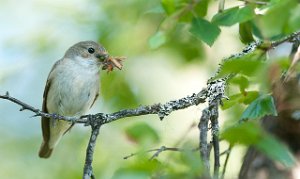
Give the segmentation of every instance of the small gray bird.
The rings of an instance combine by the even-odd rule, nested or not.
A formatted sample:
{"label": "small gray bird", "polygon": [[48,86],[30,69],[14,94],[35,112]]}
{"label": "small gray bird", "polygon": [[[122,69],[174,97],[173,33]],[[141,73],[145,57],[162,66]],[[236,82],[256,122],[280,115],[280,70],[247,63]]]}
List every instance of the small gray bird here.
{"label": "small gray bird", "polygon": [[[94,103],[98,96],[99,88],[99,73],[100,67],[109,56],[106,50],[98,43],[91,41],[83,41],[74,45],[68,49],[63,58],[57,61],[52,68],[48,77],[45,88],[43,98],[43,112],[56,114],[66,116],[80,116],[86,113],[88,110]],[[38,155],[42,158],[48,158],[61,138],[73,125],[73,123],[65,121],[42,117],[42,122],[43,142]]]}

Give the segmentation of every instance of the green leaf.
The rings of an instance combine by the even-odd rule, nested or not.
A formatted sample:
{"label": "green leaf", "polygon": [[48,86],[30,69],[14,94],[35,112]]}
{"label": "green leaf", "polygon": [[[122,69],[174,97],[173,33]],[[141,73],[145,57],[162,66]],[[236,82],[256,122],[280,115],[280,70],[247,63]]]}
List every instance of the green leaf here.
{"label": "green leaf", "polygon": [[254,8],[254,7],[249,5],[247,6],[246,6],[242,8],[240,8],[236,16],[237,22],[241,23],[246,22],[254,18],[256,14],[255,15]]}
{"label": "green leaf", "polygon": [[159,5],[151,9],[149,9],[149,10],[144,13],[146,14],[160,14],[164,13],[164,8],[160,5]]}
{"label": "green leaf", "polygon": [[212,23],[223,26],[231,26],[237,23],[240,23],[248,21],[254,18],[255,15],[254,10],[251,6],[246,6],[242,8],[236,7],[232,7],[234,8],[227,9],[222,12],[215,15],[212,19]]}
{"label": "green leaf", "polygon": [[259,94],[258,91],[247,91],[249,92],[245,92],[237,94],[230,96],[229,95],[229,100],[223,100],[223,102],[222,109],[225,110],[232,107],[233,106],[239,104],[248,104],[253,101],[253,100],[257,98],[258,94]]}
{"label": "green leaf", "polygon": [[290,16],[289,22],[289,26],[291,31],[298,31],[300,28],[300,5],[298,4],[296,8],[291,12],[292,16]]}
{"label": "green leaf", "polygon": [[236,18],[235,16],[239,10],[239,7],[235,7],[227,9],[220,13],[217,13],[217,14],[213,16],[212,20],[212,24],[213,23],[217,25],[231,26],[232,25],[236,23]]}
{"label": "green leaf", "polygon": [[220,136],[221,138],[226,140],[230,143],[233,144],[238,143],[246,145],[251,145],[257,143],[262,137],[262,130],[260,126],[256,123],[252,122],[245,122],[228,128],[223,131]]}
{"label": "green leaf", "polygon": [[293,16],[292,13],[298,3],[297,0],[282,0],[277,2],[271,7],[269,9],[266,13],[266,14],[260,17],[258,15],[257,22],[258,26],[260,30],[265,38],[273,38],[280,35],[287,34],[291,33],[293,29],[290,28],[288,24],[290,18]]}
{"label": "green leaf", "polygon": [[249,87],[249,81],[247,77],[243,75],[236,75],[236,76],[229,80],[229,84],[239,85],[238,86],[240,87],[240,91],[242,92],[246,91],[244,90]]}
{"label": "green leaf", "polygon": [[188,35],[190,36],[186,36],[187,34],[182,32],[187,30],[185,25],[178,25],[170,32],[168,32],[167,41],[165,45],[163,45],[174,51],[178,53],[176,54],[182,56],[182,61],[180,62],[189,63],[192,61],[196,61],[203,60],[205,59],[205,55],[204,44],[202,43],[196,42],[199,40],[193,37],[195,36]]}
{"label": "green leaf", "polygon": [[[175,13],[173,14],[181,14],[183,15],[179,15],[178,18],[178,22],[180,22],[184,24],[185,23],[190,23],[194,17],[194,15],[192,11],[190,11],[184,12],[186,11],[185,8],[185,7]],[[172,18],[174,18],[173,16]]]}
{"label": "green leaf", "polygon": [[144,154],[143,157],[140,155],[135,156],[135,161],[131,162],[132,163],[128,162],[127,165],[124,165],[120,168],[116,170],[112,178],[115,179],[134,179],[151,178],[151,175],[158,169],[162,167],[161,163],[160,162],[156,160],[150,160],[152,161],[147,160],[150,158],[145,158],[149,156]]}
{"label": "green leaf", "polygon": [[[197,178],[197,176],[200,176],[203,171],[204,167],[202,161],[198,155],[193,151],[189,150],[190,148],[181,153],[181,161],[182,159],[181,165],[186,166],[188,169],[186,173],[187,176],[183,178]],[[180,176],[179,178],[181,178]]]}
{"label": "green leaf", "polygon": [[270,159],[278,161],[284,165],[288,167],[292,167],[295,163],[296,160],[295,159],[289,150],[285,145],[274,138],[275,137],[270,136],[266,136],[260,140],[255,146],[256,148],[268,156]]}
{"label": "green leaf", "polygon": [[165,12],[169,15],[176,11],[176,2],[173,0],[161,0],[162,7],[164,8]]}
{"label": "green leaf", "polygon": [[157,131],[150,126],[146,123],[137,123],[132,126],[128,127],[125,131],[126,134],[131,141],[144,145],[151,144],[159,142],[160,139],[158,134]]}
{"label": "green leaf", "polygon": [[194,18],[192,21],[192,25],[189,31],[199,39],[203,41],[210,46],[212,46],[216,39],[219,35],[221,31],[218,26],[215,25],[204,19],[200,18]]}
{"label": "green leaf", "polygon": [[243,113],[241,118],[242,120],[247,119],[255,119],[263,117],[266,115],[272,115],[277,116],[277,111],[274,102],[273,97],[270,95],[262,95],[255,100],[247,107]]}
{"label": "green leaf", "polygon": [[149,176],[149,174],[145,172],[141,171],[129,170],[122,169],[117,170],[114,174],[113,179],[135,179],[148,178]]}
{"label": "green leaf", "polygon": [[156,32],[153,36],[151,36],[148,42],[151,49],[156,49],[165,43],[167,38],[166,37],[165,33],[161,31]]}
{"label": "green leaf", "polygon": [[285,145],[281,143],[273,137],[264,132],[259,124],[255,122],[244,122],[237,125],[228,128],[222,132],[220,136],[221,138],[226,140],[232,144],[236,144],[237,143],[242,144],[247,146],[254,145],[255,148],[262,152],[271,159],[275,160],[280,162],[286,166],[291,167],[295,162],[295,160],[293,156]]}
{"label": "green leaf", "polygon": [[252,23],[248,21],[246,22],[240,23],[239,26],[239,32],[240,38],[242,43],[247,44],[253,42],[254,40],[252,33]]}
{"label": "green leaf", "polygon": [[259,95],[259,92],[257,91],[250,91],[245,93],[247,93],[247,94],[243,100],[243,102],[242,100],[243,104],[247,104],[247,105],[254,101]]}
{"label": "green leaf", "polygon": [[198,16],[202,17],[206,16],[209,2],[211,0],[202,0],[198,2],[194,8],[194,10]]}
{"label": "green leaf", "polygon": [[263,60],[264,56],[262,56],[261,52],[257,51],[259,52],[252,53],[242,57],[238,58],[234,58],[230,60],[228,60],[224,62],[220,71],[217,77],[223,77],[225,76],[233,73],[246,75],[248,76],[252,76],[256,74],[255,72],[264,65],[264,64]]}
{"label": "green leaf", "polygon": [[222,110],[224,110],[228,109],[237,104],[238,104],[238,102],[243,96],[244,95],[240,93],[238,94],[237,94],[229,96],[229,100],[224,100],[222,101],[223,103],[222,107],[221,105]]}

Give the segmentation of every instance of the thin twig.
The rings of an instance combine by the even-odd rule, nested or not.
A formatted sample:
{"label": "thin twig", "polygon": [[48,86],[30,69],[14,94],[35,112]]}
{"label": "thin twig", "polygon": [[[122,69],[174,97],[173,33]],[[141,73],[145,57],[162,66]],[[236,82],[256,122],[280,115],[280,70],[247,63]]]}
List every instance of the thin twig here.
{"label": "thin twig", "polygon": [[194,122],[188,127],[190,128],[187,128],[185,132],[181,135],[181,138],[180,136],[174,144],[174,148],[175,147],[181,146],[179,145],[182,144],[185,140],[187,136],[192,130],[194,128],[198,125],[196,124],[198,123]]}
{"label": "thin twig", "polygon": [[163,146],[157,150],[156,151],[149,160],[153,160],[154,158],[160,156],[158,155],[164,151],[168,151],[166,150],[173,151],[182,151],[182,149],[176,148],[170,148]]}
{"label": "thin twig", "polygon": [[31,117],[36,117],[40,116],[42,117],[51,118],[68,121],[76,123],[86,123],[88,120],[88,115],[85,116],[86,119],[81,119],[81,117],[77,117],[61,116],[56,114],[52,114],[43,112],[42,111],[38,109],[33,107],[30,105],[15,98],[9,95],[9,91],[8,93],[7,91],[5,95],[0,95],[0,98],[10,101],[21,106],[20,111],[28,110],[33,112],[34,113],[36,114]]}
{"label": "thin twig", "polygon": [[123,157],[123,159],[127,159],[140,154],[145,153],[155,152],[149,160],[153,160],[154,158],[159,156],[159,154],[165,151],[182,151],[184,150],[179,148],[173,147],[168,147],[162,146],[159,148],[155,149],[151,149],[144,152],[141,152],[133,153],[127,156]]}
{"label": "thin twig", "polygon": [[180,10],[178,14],[177,14],[172,18],[177,19],[178,19],[183,16],[190,11],[194,9],[194,7],[201,1],[199,0],[191,0],[185,7]]}
{"label": "thin twig", "polygon": [[281,44],[285,42],[294,42],[298,40],[297,37],[298,39],[300,35],[300,31],[296,31],[298,32],[295,32],[279,40],[271,42],[271,46],[272,48],[276,47]]}
{"label": "thin twig", "polygon": [[229,148],[221,153],[220,152],[220,156],[226,155],[230,152],[231,148],[229,146]]}
{"label": "thin twig", "polygon": [[149,160],[153,160],[154,158],[159,156],[159,154],[165,151],[172,151],[179,152],[188,151],[195,152],[199,150],[199,147],[192,149],[185,149],[177,147],[184,141],[184,140],[186,136],[191,130],[192,129],[196,126],[196,123],[192,123],[189,128],[188,127],[185,133],[175,142],[174,147],[169,147],[161,146],[160,148],[147,150],[148,151],[142,151],[135,153],[133,153],[127,156],[123,157],[123,159],[127,159],[133,157],[137,155],[153,152],[155,152]]}
{"label": "thin twig", "polygon": [[250,0],[240,0],[238,1],[242,1],[246,3],[253,3],[259,5],[266,5],[269,3],[267,2],[262,1]]}
{"label": "thin twig", "polygon": [[219,0],[218,12],[221,13],[223,11],[224,11],[225,4],[225,0]]}
{"label": "thin twig", "polygon": [[212,141],[210,141],[210,143],[208,145],[208,156],[210,156],[213,145]]}
{"label": "thin twig", "polygon": [[226,156],[223,168],[221,179],[224,179],[225,174],[228,162],[231,152],[233,146],[231,143],[226,151],[224,151],[224,154],[226,154]]}

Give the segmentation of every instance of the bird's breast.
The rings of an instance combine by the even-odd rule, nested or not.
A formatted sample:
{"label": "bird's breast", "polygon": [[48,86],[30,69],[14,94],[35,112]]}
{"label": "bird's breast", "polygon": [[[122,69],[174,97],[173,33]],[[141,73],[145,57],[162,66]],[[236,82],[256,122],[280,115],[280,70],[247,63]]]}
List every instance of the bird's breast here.
{"label": "bird's breast", "polygon": [[90,108],[99,89],[99,76],[97,71],[90,71],[89,69],[79,68],[81,67],[76,68],[72,67],[72,69],[68,69],[64,68],[62,69],[58,68],[57,75],[53,77],[47,98],[47,108],[50,113],[57,113],[63,115],[69,116],[82,115]]}

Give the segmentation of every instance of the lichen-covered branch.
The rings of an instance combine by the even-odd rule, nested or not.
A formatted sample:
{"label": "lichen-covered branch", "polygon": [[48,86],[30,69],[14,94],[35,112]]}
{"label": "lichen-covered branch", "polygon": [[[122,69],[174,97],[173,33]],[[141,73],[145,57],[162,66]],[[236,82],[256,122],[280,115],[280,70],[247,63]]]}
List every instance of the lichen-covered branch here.
{"label": "lichen-covered branch", "polygon": [[218,108],[222,98],[229,99],[225,94],[226,82],[227,78],[223,79],[219,79],[208,83],[207,91],[208,101],[208,107],[203,110],[202,113],[199,124],[200,134],[199,149],[200,147],[200,154],[207,172],[202,176],[205,178],[211,178],[210,172],[210,168],[209,159],[210,149],[207,142],[208,122],[210,121],[211,125],[212,145],[214,149],[214,173],[213,178],[217,179],[219,178],[220,158],[219,135],[219,125],[218,121],[219,113]]}
{"label": "lichen-covered branch", "polygon": [[101,125],[96,121],[95,122],[95,118],[91,115],[90,114],[89,119],[92,130],[88,145],[86,151],[86,155],[84,168],[83,175],[83,179],[88,179],[93,178],[91,179],[95,178],[93,172],[92,164],[93,160],[93,155],[97,139],[97,137],[99,133]]}
{"label": "lichen-covered branch", "polygon": [[109,123],[122,118],[136,116],[152,114],[157,114],[161,120],[166,116],[167,116],[172,112],[177,110],[184,109],[191,106],[200,104],[205,102],[207,93],[206,89],[205,89],[196,94],[195,93],[190,96],[185,97],[180,99],[171,101],[164,104],[156,104],[149,106],[141,106],[137,108],[133,109],[127,109],[123,110],[110,114],[103,114],[101,113],[95,114],[96,119],[98,119],[102,124]]}
{"label": "lichen-covered branch", "polygon": [[[197,94],[193,94],[189,96],[176,100],[171,101],[164,104],[156,104],[148,106],[141,106],[137,108],[133,109],[125,109],[114,113],[108,114],[99,113],[94,115],[86,115],[78,117],[60,116],[55,114],[51,114],[45,113],[40,110],[29,105],[15,98],[10,96],[8,92],[4,95],[0,95],[0,98],[8,100],[21,106],[21,110],[27,110],[31,111],[36,114],[33,116],[38,116],[49,117],[61,120],[70,121],[76,123],[84,123],[86,126],[91,125],[92,130],[89,142],[87,147],[83,178],[84,179],[94,178],[92,166],[94,148],[96,144],[96,140],[99,133],[99,130],[102,125],[108,123],[124,118],[133,116],[137,116],[151,114],[157,114],[161,120],[166,116],[170,114],[171,112],[189,107],[193,105],[197,105],[205,102],[206,96],[206,90],[204,89]],[[161,152],[157,153],[157,155]]]}
{"label": "lichen-covered branch", "polygon": [[36,114],[33,116],[39,116],[58,119],[59,120],[63,120],[72,122],[77,123],[83,123],[86,125],[90,125],[90,120],[91,116],[101,125],[115,121],[119,119],[128,117],[144,115],[153,114],[157,114],[161,120],[172,112],[178,110],[187,108],[191,106],[200,104],[205,102],[206,98],[207,91],[204,89],[197,94],[194,93],[190,96],[185,97],[177,100],[170,101],[164,104],[157,104],[146,106],[141,106],[137,108],[131,109],[127,109],[121,110],[117,112],[109,114],[99,113],[92,115],[85,115],[78,117],[64,116],[60,116],[55,114],[51,114],[45,113],[36,108],[33,107],[15,98],[10,96],[8,92],[4,95],[0,95],[0,98],[8,100],[21,106],[21,110],[28,110],[33,112]]}
{"label": "lichen-covered branch", "polygon": [[219,178],[220,159],[220,155],[219,138],[219,124],[218,120],[219,114],[218,108],[220,99],[216,99],[210,104],[209,109],[211,114],[210,116],[211,126],[212,140],[214,152],[214,178]]}
{"label": "lichen-covered branch", "polygon": [[199,145],[200,151],[200,155],[206,169],[207,172],[208,170],[208,175],[210,170],[209,156],[209,152],[207,138],[208,124],[210,117],[210,112],[207,108],[203,110],[202,113],[198,127],[200,131],[200,140]]}
{"label": "lichen-covered branch", "polygon": [[222,65],[225,61],[230,60],[236,59],[244,56],[253,52],[258,49],[268,50],[269,49],[274,48],[285,42],[292,42],[299,41],[300,33],[300,31],[297,31],[279,40],[271,42],[264,42],[259,40],[251,43],[246,46],[241,52],[228,56],[230,57],[223,58],[220,64],[219,63],[219,68],[217,69],[215,74],[207,81],[210,82],[215,79],[215,78],[219,73],[222,68]]}

